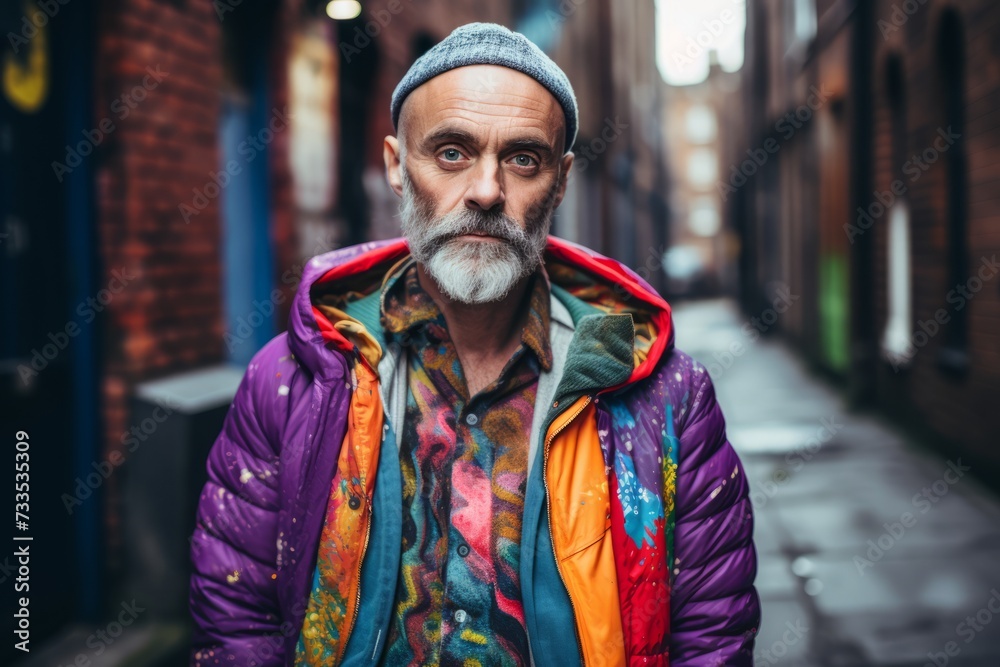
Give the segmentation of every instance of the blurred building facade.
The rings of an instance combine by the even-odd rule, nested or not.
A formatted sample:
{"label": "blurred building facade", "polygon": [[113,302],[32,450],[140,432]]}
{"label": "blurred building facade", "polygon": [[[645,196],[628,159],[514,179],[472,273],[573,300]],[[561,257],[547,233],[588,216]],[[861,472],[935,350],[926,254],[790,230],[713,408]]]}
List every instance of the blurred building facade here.
{"label": "blurred building facade", "polygon": [[1000,398],[1000,269],[995,259],[1000,247],[996,192],[1000,179],[1000,120],[995,103],[1000,94],[999,5],[983,1],[856,2],[837,0],[788,0],[749,5],[743,86],[744,136],[732,149],[733,169],[722,175],[733,223],[745,240],[740,260],[742,306],[748,314],[764,312],[783,284],[798,298],[778,324],[820,370],[841,381],[856,405],[877,404],[937,444],[978,464],[982,478],[1000,466],[996,435],[1000,418],[995,406]]}
{"label": "blurred building facade", "polygon": [[579,133],[574,149],[575,159],[566,196],[557,213],[553,233],[624,261],[659,290],[665,285],[661,259],[666,244],[669,215],[667,192],[667,166],[663,149],[662,110],[665,103],[665,86],[656,65],[656,11],[654,3],[629,0],[625,2],[568,0],[549,0],[525,13],[517,28],[539,43],[549,42],[551,53],[573,83],[580,111]]}
{"label": "blurred building facade", "polygon": [[727,152],[738,137],[740,100],[739,95],[740,75],[722,70],[713,50],[709,58],[709,74],[703,81],[691,85],[667,86],[668,103],[664,109],[665,150],[668,157],[670,180],[670,243],[664,259],[668,292],[673,295],[701,296],[736,292],[735,259],[739,241],[724,215],[724,206],[717,184],[728,157]]}
{"label": "blurred building facade", "polygon": [[[143,494],[166,492],[159,504],[178,502],[176,514],[185,514],[202,486],[206,441],[253,353],[283,327],[305,260],[334,247],[399,234],[396,197],[385,183],[381,143],[392,130],[388,111],[391,92],[412,61],[461,23],[492,20],[527,33],[563,66],[576,87],[581,113],[576,166],[553,232],[625,260],[657,286],[662,278],[657,254],[666,246],[666,169],[661,132],[663,86],[654,63],[654,6],[649,3],[523,1],[469,4],[455,0],[372,0],[355,19],[331,20],[318,0],[74,0],[39,27],[33,3],[9,4],[1,17],[6,32],[24,36],[23,49],[15,39],[5,56],[18,77],[5,77],[2,126],[4,291],[26,295],[5,305],[3,361],[5,398],[29,422],[46,424],[35,436],[51,444],[52,469],[39,484],[49,524],[64,530],[77,557],[67,583],[38,589],[39,616],[52,612],[36,636],[39,642],[74,620],[98,621],[131,591],[128,571],[136,571],[134,525]],[[150,433],[141,433],[157,404],[172,396],[186,406]],[[149,535],[141,571],[151,562],[176,576],[173,550],[166,556]],[[72,324],[67,346],[48,361],[48,340]],[[180,471],[172,488],[143,477],[170,474]],[[87,481],[96,469],[109,471],[92,486]],[[35,316],[41,301],[52,304],[44,318]],[[173,590],[170,598],[186,599],[186,590]]]}

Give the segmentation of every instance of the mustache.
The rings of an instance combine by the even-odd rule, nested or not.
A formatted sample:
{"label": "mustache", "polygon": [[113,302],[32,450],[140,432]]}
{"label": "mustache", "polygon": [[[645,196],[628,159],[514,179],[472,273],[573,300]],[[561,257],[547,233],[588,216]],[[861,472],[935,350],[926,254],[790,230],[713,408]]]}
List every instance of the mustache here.
{"label": "mustache", "polygon": [[485,211],[463,210],[438,219],[427,232],[427,248],[432,254],[451,241],[461,236],[472,234],[492,237],[506,242],[518,248],[530,247],[530,241],[527,234],[514,219],[500,211]]}

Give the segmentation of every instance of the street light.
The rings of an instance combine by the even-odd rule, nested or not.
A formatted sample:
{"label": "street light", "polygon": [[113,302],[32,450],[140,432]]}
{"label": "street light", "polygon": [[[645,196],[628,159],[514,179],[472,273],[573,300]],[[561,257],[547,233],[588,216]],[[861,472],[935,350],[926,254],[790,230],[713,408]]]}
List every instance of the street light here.
{"label": "street light", "polygon": [[360,15],[362,8],[359,0],[331,0],[326,7],[326,13],[331,19],[338,20],[347,20],[355,18]]}

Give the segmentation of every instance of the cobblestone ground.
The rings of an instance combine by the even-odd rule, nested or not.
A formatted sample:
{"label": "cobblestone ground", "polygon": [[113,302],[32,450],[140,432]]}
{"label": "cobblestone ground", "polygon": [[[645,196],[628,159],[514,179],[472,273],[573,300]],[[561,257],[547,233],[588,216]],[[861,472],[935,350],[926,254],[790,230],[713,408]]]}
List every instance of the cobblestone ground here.
{"label": "cobblestone ground", "polygon": [[[885,420],[848,411],[839,395],[807,372],[794,353],[779,342],[749,337],[742,328],[747,322],[728,301],[706,301],[676,306],[677,346],[709,366],[726,419],[729,438],[744,462],[751,486],[759,564],[757,584],[764,608],[756,653],[757,666],[850,667],[869,665],[903,667],[1000,667],[1000,500],[974,478],[960,458],[931,453],[910,442]],[[724,354],[738,342],[737,354]]]}

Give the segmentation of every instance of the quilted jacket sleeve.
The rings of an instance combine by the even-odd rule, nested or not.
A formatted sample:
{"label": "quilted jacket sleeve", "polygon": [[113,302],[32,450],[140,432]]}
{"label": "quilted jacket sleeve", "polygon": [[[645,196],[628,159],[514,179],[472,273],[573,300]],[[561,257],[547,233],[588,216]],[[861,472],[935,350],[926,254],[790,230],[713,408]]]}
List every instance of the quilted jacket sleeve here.
{"label": "quilted jacket sleeve", "polygon": [[676,571],[673,592],[670,667],[722,665],[727,667],[752,666],[754,639],[760,623],[760,602],[753,584],[756,574],[756,553],[752,539],[753,522],[748,483],[741,462],[726,436],[724,420],[709,373],[696,363],[692,380],[691,403],[680,433],[677,486],[675,543]]}
{"label": "quilted jacket sleeve", "polygon": [[276,409],[266,407],[272,392],[273,358],[280,354],[283,342],[276,338],[255,357],[243,379],[207,460],[208,480],[201,493],[191,545],[192,573],[189,599],[194,628],[190,665],[278,666],[283,664],[275,569],[277,553],[278,482]]}

